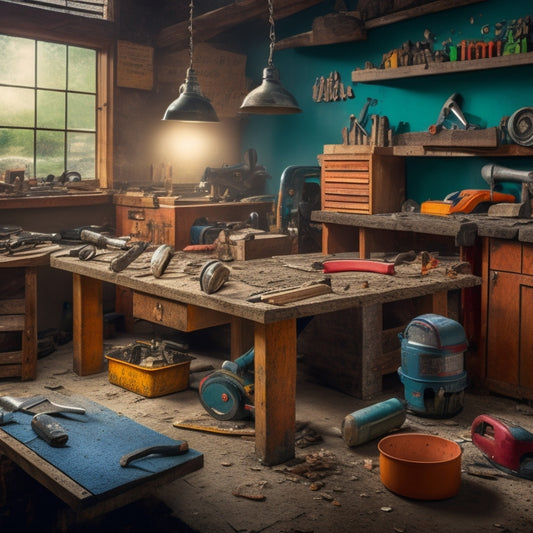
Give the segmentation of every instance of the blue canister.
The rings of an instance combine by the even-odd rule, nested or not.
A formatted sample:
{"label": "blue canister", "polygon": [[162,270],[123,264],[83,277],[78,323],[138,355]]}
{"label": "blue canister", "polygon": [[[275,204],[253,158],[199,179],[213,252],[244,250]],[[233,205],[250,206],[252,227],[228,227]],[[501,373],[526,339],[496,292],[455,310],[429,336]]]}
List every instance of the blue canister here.
{"label": "blue canister", "polygon": [[394,398],[372,405],[354,412],[346,416],[343,421],[341,429],[344,441],[349,446],[357,446],[383,436],[395,429],[401,427],[405,420],[406,416],[406,401],[395,398]]}

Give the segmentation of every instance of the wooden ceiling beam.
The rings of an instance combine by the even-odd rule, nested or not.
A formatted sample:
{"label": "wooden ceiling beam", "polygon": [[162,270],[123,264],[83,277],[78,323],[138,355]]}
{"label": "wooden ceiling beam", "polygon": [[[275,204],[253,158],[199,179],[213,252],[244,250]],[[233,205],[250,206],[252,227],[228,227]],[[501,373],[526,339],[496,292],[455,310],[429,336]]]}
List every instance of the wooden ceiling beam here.
{"label": "wooden ceiling beam", "polygon": [[[225,31],[230,30],[238,25],[259,18],[267,19],[268,15],[266,0],[235,0],[233,3],[215,10],[203,14],[193,19],[193,37],[195,42],[200,42],[208,40]],[[189,43],[188,19],[163,29],[158,35],[156,41],[156,47],[175,51],[187,48]],[[324,0],[276,0],[274,14],[275,20],[282,19],[318,4]]]}

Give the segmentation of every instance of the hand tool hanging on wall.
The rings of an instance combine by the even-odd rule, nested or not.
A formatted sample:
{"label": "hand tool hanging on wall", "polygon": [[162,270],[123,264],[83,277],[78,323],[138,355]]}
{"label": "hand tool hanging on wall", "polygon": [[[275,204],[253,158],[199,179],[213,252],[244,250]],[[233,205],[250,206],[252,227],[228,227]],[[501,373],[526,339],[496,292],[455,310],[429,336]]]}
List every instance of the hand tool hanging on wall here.
{"label": "hand tool hanging on wall", "polygon": [[337,71],[332,71],[326,79],[324,76],[316,77],[312,90],[312,98],[314,102],[326,102],[344,101],[355,97],[353,90],[351,86],[346,86],[342,83],[340,73]]}
{"label": "hand tool hanging on wall", "polygon": [[430,125],[428,129],[430,133],[434,134],[438,133],[441,129],[479,129],[479,126],[469,123],[466,118],[461,109],[462,98],[459,93],[453,93],[444,103],[441,109],[437,120],[435,124]]}

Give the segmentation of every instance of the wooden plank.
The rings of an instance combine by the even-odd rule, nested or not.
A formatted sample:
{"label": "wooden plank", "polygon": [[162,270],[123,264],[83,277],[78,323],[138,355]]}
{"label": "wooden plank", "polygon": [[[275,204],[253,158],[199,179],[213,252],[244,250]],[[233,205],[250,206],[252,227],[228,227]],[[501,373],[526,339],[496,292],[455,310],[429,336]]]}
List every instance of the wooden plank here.
{"label": "wooden plank", "polygon": [[276,50],[280,50],[289,48],[315,46],[357,41],[366,40],[367,34],[363,24],[360,19],[357,12],[342,12],[340,13],[331,13],[314,19],[311,31],[289,37],[278,41],[275,45]]}
{"label": "wooden plank", "polygon": [[24,315],[5,315],[0,318],[0,332],[15,331],[24,331]]}
{"label": "wooden plank", "polygon": [[[296,364],[296,319],[291,319],[271,324],[255,324],[254,344],[255,348],[255,408],[256,452],[260,460],[266,465],[273,465],[282,463],[294,457],[295,429]],[[271,357],[274,353],[283,354],[283,357]]]}
{"label": "wooden plank", "polygon": [[0,365],[19,365],[19,373],[16,375],[20,375],[20,366],[22,363],[22,353],[21,349],[16,351],[12,351],[0,352]]}
{"label": "wooden plank", "polygon": [[437,0],[430,2],[426,2],[422,5],[370,19],[365,21],[365,29],[371,29],[399,22],[405,20],[438,12],[486,1],[487,0]]}
{"label": "wooden plank", "polygon": [[22,381],[35,379],[37,375],[37,267],[33,266],[25,268],[25,316],[24,331],[22,337],[22,355],[23,353],[21,376]]}
{"label": "wooden plank", "polygon": [[368,306],[361,307],[361,344],[362,348],[361,352],[361,380],[360,397],[363,399],[369,399],[382,391],[382,379],[381,374],[377,368],[377,362],[382,354],[382,339],[380,333],[382,331],[383,319],[382,304],[376,304]]}
{"label": "wooden plank", "polygon": [[261,296],[261,301],[271,304],[278,305],[294,302],[321,295],[331,293],[332,290],[330,285],[320,283],[314,285],[281,291]]}
{"label": "wooden plank", "polygon": [[104,367],[103,346],[103,316],[102,289],[103,283],[99,280],[73,273],[73,371],[81,376],[89,375],[102,372]]}
{"label": "wooden plank", "polygon": [[291,253],[292,249],[292,240],[288,235],[280,234],[256,234],[254,238],[248,240],[244,239],[233,241],[230,237],[230,243],[231,253],[234,260],[249,260],[275,256],[280,255],[286,255]]}
{"label": "wooden plank", "polygon": [[11,298],[13,299],[0,300],[0,315],[19,314],[23,314],[25,309],[25,303],[24,298]]}
{"label": "wooden plank", "polygon": [[[237,0],[227,5],[193,18],[193,26],[195,42],[206,41],[223,32],[230,30],[236,26],[257,18],[266,19],[268,12],[266,3],[262,0]],[[172,51],[186,49],[189,43],[188,19],[165,28],[156,37],[156,48],[166,48]],[[276,20],[284,18],[320,3],[323,0],[276,0],[274,16]],[[267,34],[267,27],[265,21],[265,37]]]}
{"label": "wooden plank", "polygon": [[20,377],[21,373],[21,365],[19,364],[17,365],[0,365],[0,378],[5,378]]}
{"label": "wooden plank", "polygon": [[400,67],[393,69],[364,69],[352,71],[352,82],[357,83],[381,83],[387,80],[446,74],[501,68],[525,65],[533,63],[533,52],[516,54],[497,57],[451,62],[440,62]]}
{"label": "wooden plank", "polygon": [[395,146],[422,146],[427,149],[439,147],[447,147],[452,148],[458,146],[462,148],[469,147],[473,147],[494,148],[498,147],[498,132],[497,128],[485,128],[487,129],[469,130],[447,130],[443,129],[436,134],[432,134],[428,132],[410,132],[397,135],[392,139]]}

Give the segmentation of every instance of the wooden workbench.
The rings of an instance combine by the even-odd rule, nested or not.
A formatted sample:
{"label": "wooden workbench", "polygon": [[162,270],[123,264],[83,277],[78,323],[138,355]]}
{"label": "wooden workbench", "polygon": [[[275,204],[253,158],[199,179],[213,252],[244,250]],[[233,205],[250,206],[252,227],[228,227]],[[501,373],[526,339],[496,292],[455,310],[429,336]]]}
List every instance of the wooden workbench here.
{"label": "wooden workbench", "polygon": [[297,319],[355,308],[360,308],[360,323],[356,326],[362,330],[363,343],[362,378],[364,382],[364,396],[368,397],[381,390],[381,379],[377,380],[374,371],[373,358],[380,348],[377,344],[375,332],[381,329],[381,306],[385,303],[421,296],[432,298],[434,312],[447,315],[447,292],[480,284],[477,276],[462,274],[450,278],[445,272],[445,262],[424,277],[414,265],[399,265],[394,276],[363,272],[344,272],[331,274],[332,293],[280,306],[246,301],[249,297],[274,289],[293,287],[312,281],[321,281],[325,276],[320,265],[328,257],[320,254],[292,255],[227,264],[231,271],[229,281],[216,293],[206,294],[200,289],[199,274],[208,257],[177,252],[162,278],[155,279],[149,269],[151,253],[147,252],[121,273],[112,273],[108,264],[114,253],[103,254],[88,262],[70,257],[66,251],[51,256],[51,267],[73,273],[74,301],[74,370],[81,375],[103,371],[102,311],[101,290],[104,282],[130,288],[144,304],[151,302],[151,320],[155,322],[172,323],[176,329],[186,328],[195,329],[224,322],[232,324],[232,343],[239,345],[239,350],[232,349],[233,355],[240,355],[247,346],[239,343],[238,334],[253,325],[255,353],[255,408],[256,452],[260,460],[269,465],[279,464],[294,456]]}

